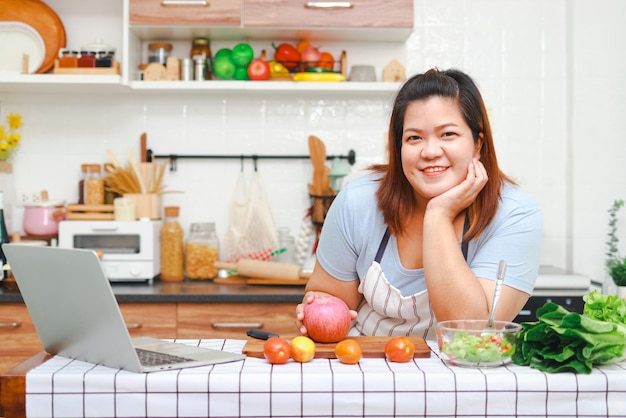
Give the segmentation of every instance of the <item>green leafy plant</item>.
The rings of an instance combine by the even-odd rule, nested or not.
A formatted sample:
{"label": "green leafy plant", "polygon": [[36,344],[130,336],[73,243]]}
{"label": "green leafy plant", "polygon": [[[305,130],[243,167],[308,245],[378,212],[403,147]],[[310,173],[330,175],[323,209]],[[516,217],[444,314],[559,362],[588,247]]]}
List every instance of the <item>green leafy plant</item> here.
{"label": "green leafy plant", "polygon": [[619,240],[617,236],[617,214],[624,205],[624,200],[619,200],[615,200],[609,211],[609,231],[607,237],[607,254],[606,267],[609,274],[617,286],[626,286],[626,257],[620,257],[618,246]]}

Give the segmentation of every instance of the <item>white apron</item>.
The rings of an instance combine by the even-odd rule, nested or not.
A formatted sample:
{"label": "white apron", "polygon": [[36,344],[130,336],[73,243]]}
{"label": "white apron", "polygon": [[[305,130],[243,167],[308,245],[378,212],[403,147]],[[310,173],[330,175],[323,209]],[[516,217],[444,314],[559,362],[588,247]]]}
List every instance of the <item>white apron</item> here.
{"label": "white apron", "polygon": [[[374,260],[369,268],[365,278],[361,280],[358,290],[363,294],[363,300],[358,309],[358,315],[349,332],[352,336],[366,335],[371,336],[409,335],[434,340],[436,339],[434,327],[436,321],[429,298],[427,289],[409,296],[403,296],[399,290],[388,282],[380,265],[380,261],[388,242],[390,232],[386,231],[378,249]],[[463,243],[462,248],[463,255],[467,259],[467,245]],[[467,219],[464,231],[468,226]]]}

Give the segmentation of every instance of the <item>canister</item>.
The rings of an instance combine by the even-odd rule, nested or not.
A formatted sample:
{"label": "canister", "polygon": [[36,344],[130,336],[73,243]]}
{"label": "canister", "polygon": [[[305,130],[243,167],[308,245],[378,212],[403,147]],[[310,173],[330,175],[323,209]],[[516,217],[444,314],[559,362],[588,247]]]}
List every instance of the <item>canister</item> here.
{"label": "canister", "polygon": [[148,44],[148,62],[150,63],[154,62],[166,65],[167,58],[168,58],[173,47],[171,43],[157,42],[159,43],[152,43]]}
{"label": "canister", "polygon": [[204,223],[192,223],[190,226],[190,233],[185,246],[185,264],[186,276],[190,279],[211,279],[217,277],[217,269],[214,264],[219,258],[219,241],[215,231],[215,223],[210,222]]}

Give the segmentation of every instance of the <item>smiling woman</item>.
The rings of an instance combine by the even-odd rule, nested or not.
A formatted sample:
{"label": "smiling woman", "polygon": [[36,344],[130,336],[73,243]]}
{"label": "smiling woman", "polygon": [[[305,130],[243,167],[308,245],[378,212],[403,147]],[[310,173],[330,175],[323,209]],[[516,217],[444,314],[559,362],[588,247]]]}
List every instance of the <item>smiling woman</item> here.
{"label": "smiling woman", "polygon": [[543,218],[536,200],[520,190],[498,167],[488,116],[481,95],[472,79],[461,71],[431,69],[406,81],[398,93],[394,103],[388,138],[389,163],[371,166],[371,172],[350,182],[337,196],[327,215],[317,250],[317,263],[308,283],[303,303],[296,308],[301,333],[306,334],[305,308],[321,295],[330,294],[342,298],[352,311],[354,322],[349,335],[411,335],[433,339],[435,322],[450,319],[488,319],[499,260],[505,260],[509,265],[495,319],[511,321],[518,313],[532,292],[538,271]]}

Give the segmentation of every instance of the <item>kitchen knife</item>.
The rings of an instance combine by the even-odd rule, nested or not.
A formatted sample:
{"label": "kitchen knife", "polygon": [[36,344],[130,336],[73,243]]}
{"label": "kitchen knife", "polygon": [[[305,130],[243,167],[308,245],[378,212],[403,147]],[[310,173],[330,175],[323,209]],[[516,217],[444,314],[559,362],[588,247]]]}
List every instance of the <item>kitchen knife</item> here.
{"label": "kitchen knife", "polygon": [[279,335],[277,334],[262,330],[258,329],[248,329],[246,333],[248,335],[247,336],[263,340],[266,340],[272,337],[278,337]]}

